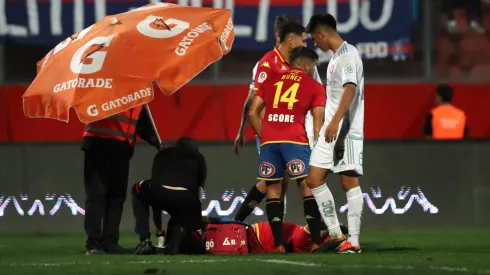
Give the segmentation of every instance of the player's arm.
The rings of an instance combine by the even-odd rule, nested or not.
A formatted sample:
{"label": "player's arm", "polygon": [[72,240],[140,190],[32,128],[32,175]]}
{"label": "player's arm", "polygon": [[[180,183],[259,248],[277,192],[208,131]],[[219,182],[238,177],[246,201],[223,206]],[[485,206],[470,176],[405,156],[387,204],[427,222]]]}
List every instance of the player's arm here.
{"label": "player's arm", "polygon": [[316,85],[316,88],[314,94],[314,99],[313,99],[311,108],[312,112],[313,120],[314,133],[314,137],[315,143],[318,138],[320,133],[320,131],[324,123],[325,114],[326,96],[324,89],[323,91],[323,86],[319,85]]}
{"label": "player's arm", "polygon": [[357,84],[357,70],[356,61],[354,56],[350,54],[345,54],[341,58],[341,72],[342,84],[344,89],[338,108],[333,117],[332,120],[326,129],[325,137],[328,142],[333,142],[336,138],[338,131],[340,122],[348,110],[353,99],[355,95]]}
{"label": "player's arm", "polygon": [[315,70],[313,79],[314,78],[319,84],[323,85],[322,82],[320,75],[318,71],[318,69],[315,65]]}
{"label": "player's arm", "polygon": [[143,140],[144,140],[159,150],[163,149],[163,145],[158,142],[157,134],[151,122],[151,119],[148,112],[145,107],[143,108],[138,119],[138,121],[136,129],[136,134]]}
{"label": "player's arm", "polygon": [[244,135],[246,129],[248,125],[248,115],[253,98],[255,94],[255,90],[253,87],[253,85],[252,84],[244,104],[242,113],[241,122],[239,130],[239,135]]}
{"label": "player's arm", "polygon": [[162,209],[158,207],[152,207],[153,217],[153,221],[158,234],[160,234],[164,232],[163,228]]}
{"label": "player's arm", "polygon": [[255,94],[255,79],[257,74],[257,70],[259,65],[259,63],[257,63],[254,68],[253,71],[253,80],[249,88],[249,91],[246,99],[244,103],[241,120],[239,131],[239,135],[243,136],[247,127],[248,123],[248,115],[249,111],[253,98]]}
{"label": "player's arm", "polygon": [[264,108],[264,101],[261,96],[257,94],[258,95],[255,95],[252,101],[252,104],[248,115],[253,128],[257,136],[260,136],[262,128],[262,124],[260,114],[261,112]]}

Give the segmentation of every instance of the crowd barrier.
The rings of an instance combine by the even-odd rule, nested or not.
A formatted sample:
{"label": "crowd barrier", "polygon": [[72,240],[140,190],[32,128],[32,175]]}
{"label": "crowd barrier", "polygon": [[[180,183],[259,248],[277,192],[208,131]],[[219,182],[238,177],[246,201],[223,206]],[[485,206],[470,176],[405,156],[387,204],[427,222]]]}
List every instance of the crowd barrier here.
{"label": "crowd barrier", "polygon": [[[166,97],[158,93],[150,106],[160,134],[164,140],[175,140],[182,136],[190,136],[202,141],[227,141],[234,140],[238,129],[244,100],[248,92],[248,85],[189,85],[184,87],[171,97]],[[365,139],[414,139],[423,138],[422,129],[427,114],[434,105],[435,97],[435,84],[365,84]],[[22,96],[27,87],[24,86],[0,86],[0,142],[51,142],[80,141],[84,126],[78,121],[76,114],[72,110],[69,124],[45,119],[29,119],[23,115]],[[490,119],[488,119],[488,104],[490,100],[490,85],[463,84],[455,86],[454,104],[465,111],[468,119],[470,138],[490,138]],[[254,138],[251,127],[247,131],[247,138],[252,141]]]}

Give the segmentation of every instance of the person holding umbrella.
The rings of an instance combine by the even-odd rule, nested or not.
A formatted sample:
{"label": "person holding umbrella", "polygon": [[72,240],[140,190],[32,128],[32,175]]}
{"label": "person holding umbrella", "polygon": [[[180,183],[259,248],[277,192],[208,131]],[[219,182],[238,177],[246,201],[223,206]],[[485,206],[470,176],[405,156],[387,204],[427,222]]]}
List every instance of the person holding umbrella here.
{"label": "person holding umbrella", "polygon": [[123,209],[123,205],[126,199],[128,182],[130,160],[134,152],[136,135],[158,149],[163,148],[152,125],[147,109],[139,106],[102,120],[87,124],[83,136],[82,149],[85,155],[84,168],[84,183],[86,196],[85,203],[85,211],[84,228],[87,236],[86,245],[86,254],[93,254],[108,253],[115,254],[125,252],[118,244],[119,230]]}

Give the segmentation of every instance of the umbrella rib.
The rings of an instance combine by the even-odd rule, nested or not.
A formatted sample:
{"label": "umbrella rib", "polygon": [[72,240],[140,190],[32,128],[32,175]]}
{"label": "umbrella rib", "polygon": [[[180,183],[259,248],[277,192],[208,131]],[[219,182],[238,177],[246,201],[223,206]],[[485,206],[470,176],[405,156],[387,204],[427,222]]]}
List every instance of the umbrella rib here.
{"label": "umbrella rib", "polygon": [[171,31],[171,29],[165,21],[163,21],[164,24],[169,31]]}
{"label": "umbrella rib", "polygon": [[92,54],[104,47],[105,47],[105,43],[99,44],[99,47],[94,50],[93,51],[89,53],[84,57],[80,60],[80,64],[88,57]]}

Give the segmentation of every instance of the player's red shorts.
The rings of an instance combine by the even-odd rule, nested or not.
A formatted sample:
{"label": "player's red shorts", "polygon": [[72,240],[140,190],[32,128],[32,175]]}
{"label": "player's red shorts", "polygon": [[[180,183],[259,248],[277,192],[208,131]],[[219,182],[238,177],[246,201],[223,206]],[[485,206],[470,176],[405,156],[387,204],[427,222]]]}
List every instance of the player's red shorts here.
{"label": "player's red shorts", "polygon": [[[312,244],[310,237],[309,231],[305,227],[295,224],[287,222],[283,222],[283,234],[284,238],[283,241],[286,245],[289,252],[301,253],[302,252],[310,252]],[[256,235],[266,253],[272,251],[274,247],[274,238],[268,222],[261,222],[252,225]]]}

